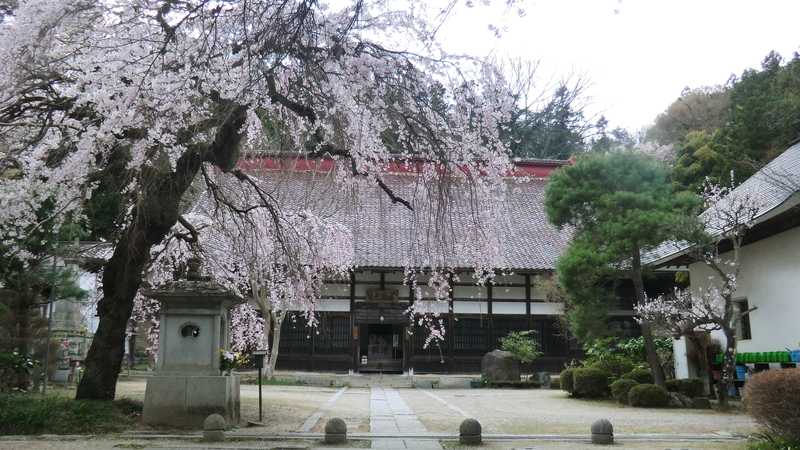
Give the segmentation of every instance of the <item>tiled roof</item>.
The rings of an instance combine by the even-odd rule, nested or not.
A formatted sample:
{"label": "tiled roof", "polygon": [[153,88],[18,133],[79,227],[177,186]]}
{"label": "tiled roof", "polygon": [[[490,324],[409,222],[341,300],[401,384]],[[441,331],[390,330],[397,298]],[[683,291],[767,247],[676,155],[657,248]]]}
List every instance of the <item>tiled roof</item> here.
{"label": "tiled roof", "polygon": [[[780,212],[780,208],[792,200],[800,190],[800,142],[789,148],[732,191],[727,198],[736,197],[742,198],[746,196],[755,200],[759,206],[759,210],[754,221],[758,223],[770,217],[774,214]],[[686,252],[689,248],[689,244],[678,242],[666,242],[647,254],[645,258],[646,263],[661,265]],[[710,229],[708,231],[715,235],[714,230]],[[701,215],[708,214],[705,210]]]}
{"label": "tiled roof", "polygon": [[[355,265],[361,267],[386,267],[429,266],[424,250],[432,245],[441,245],[441,240],[431,237],[436,231],[421,223],[415,223],[415,215],[401,204],[392,202],[384,191],[374,182],[364,179],[362,183],[343,189],[332,182],[330,171],[301,170],[285,171],[267,171],[258,172],[257,176],[274,199],[285,208],[300,209],[307,208],[322,216],[346,226],[351,232],[354,249]],[[496,218],[500,229],[500,267],[513,270],[553,270],[558,257],[567,246],[571,233],[568,229],[560,230],[548,223],[544,206],[546,178],[531,178],[508,177],[509,187],[505,202],[500,205],[500,217]],[[447,266],[471,268],[473,263],[469,256],[459,250],[465,241],[463,231],[470,223],[474,207],[464,199],[447,216],[450,239],[446,249],[440,248],[441,253],[447,255]],[[406,200],[414,197],[413,192],[419,188],[419,178],[414,174],[384,174],[381,179],[397,194]],[[212,206],[206,196],[193,211],[203,212]]]}

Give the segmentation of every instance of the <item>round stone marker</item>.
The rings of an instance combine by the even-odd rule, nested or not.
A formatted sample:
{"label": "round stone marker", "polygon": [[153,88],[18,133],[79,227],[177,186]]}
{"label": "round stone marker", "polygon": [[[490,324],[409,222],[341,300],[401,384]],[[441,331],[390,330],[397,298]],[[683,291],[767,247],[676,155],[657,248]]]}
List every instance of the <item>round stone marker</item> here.
{"label": "round stone marker", "polygon": [[204,441],[213,442],[220,442],[225,440],[225,436],[226,420],[219,414],[211,414],[204,420],[203,427],[203,437]]}
{"label": "round stone marker", "polygon": [[606,419],[600,419],[591,424],[591,441],[593,444],[606,445],[613,445],[613,425]]}
{"label": "round stone marker", "polygon": [[345,422],[340,418],[332,418],[325,424],[325,435],[324,442],[327,444],[341,444],[346,442],[347,438],[347,427]]}
{"label": "round stone marker", "polygon": [[461,445],[479,445],[482,441],[482,429],[480,423],[475,419],[469,418],[462,421],[459,430],[460,438],[459,440]]}

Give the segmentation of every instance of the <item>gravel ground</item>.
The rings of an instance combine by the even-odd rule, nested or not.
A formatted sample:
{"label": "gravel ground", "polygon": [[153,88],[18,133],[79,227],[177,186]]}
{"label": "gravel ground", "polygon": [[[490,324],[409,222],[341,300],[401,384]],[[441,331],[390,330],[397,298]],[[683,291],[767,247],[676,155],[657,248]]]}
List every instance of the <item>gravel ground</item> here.
{"label": "gravel ground", "polygon": [[[483,426],[484,433],[517,434],[568,434],[587,433],[590,423],[599,418],[608,418],[614,424],[619,449],[745,449],[745,442],[626,442],[621,433],[669,433],[674,434],[731,433],[745,434],[757,431],[754,422],[745,414],[683,409],[648,409],[624,407],[610,401],[591,401],[571,399],[563,391],[551,390],[441,389],[424,391],[417,389],[398,389],[401,396],[430,432],[456,433],[464,415],[477,418]],[[331,406],[326,403],[339,389],[307,386],[272,386],[263,386],[264,402],[264,426],[246,428],[246,432],[267,433],[300,431],[305,421],[317,411],[322,413],[312,432],[321,432],[328,418],[339,417],[346,421],[351,432],[368,432],[370,389],[366,388],[347,388]],[[180,441],[135,441],[109,436],[104,439],[11,441],[0,440],[0,449],[64,449],[87,450],[118,448],[180,448]],[[482,448],[497,449],[565,449],[596,448],[587,443],[536,441],[487,442]],[[258,386],[242,385],[242,416],[244,420],[256,421],[258,412]],[[118,396],[144,400],[145,380],[126,380],[118,383]],[[268,442],[238,442],[240,448],[303,447],[320,445],[314,441]],[[467,449],[454,442],[444,442],[446,448]],[[236,447],[237,443],[231,442],[227,446]],[[199,444],[184,442],[186,446]],[[63,395],[72,395],[66,389]]]}
{"label": "gravel ground", "polygon": [[[613,423],[616,433],[674,433],[683,434],[721,432],[746,434],[755,431],[755,424],[747,415],[740,413],[721,413],[709,410],[671,409],[651,409],[624,407],[612,401],[594,401],[571,399],[563,391],[542,389],[522,390],[502,390],[480,389],[476,390],[437,390],[429,391],[449,404],[480,421],[485,433],[532,434],[571,433],[586,433],[594,420],[605,417]],[[399,392],[429,430],[435,432],[456,432],[464,416],[419,390],[404,389]]]}
{"label": "gravel ground", "polygon": [[370,404],[370,390],[363,388],[348,388],[344,393],[330,408],[326,408],[321,419],[311,431],[314,432],[323,432],[325,424],[329,418],[338,417],[344,420],[347,425],[348,432],[369,432]]}
{"label": "gravel ground", "polygon": [[[516,441],[512,442],[484,442],[481,447],[462,446],[455,442],[443,442],[444,449],[463,450],[507,449],[528,450],[595,450],[604,448],[604,446],[593,445],[589,443],[563,442],[523,441]],[[612,448],[616,449],[637,450],[724,450],[746,450],[746,443],[742,442],[676,442],[662,441],[657,443],[651,442],[626,442],[617,440]]]}

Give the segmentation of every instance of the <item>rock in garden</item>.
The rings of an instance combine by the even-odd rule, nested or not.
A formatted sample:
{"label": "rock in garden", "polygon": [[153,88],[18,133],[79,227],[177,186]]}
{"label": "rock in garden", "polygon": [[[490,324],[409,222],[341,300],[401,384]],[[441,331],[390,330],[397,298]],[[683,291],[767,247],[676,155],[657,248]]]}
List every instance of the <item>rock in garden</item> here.
{"label": "rock in garden", "polygon": [[670,392],[669,395],[670,396],[669,405],[670,407],[681,408],[693,408],[693,400],[689,397],[683,394],[675,392]]}
{"label": "rock in garden", "polygon": [[346,442],[347,438],[347,426],[343,419],[339,418],[332,418],[325,424],[325,436],[324,440],[326,444],[341,444]]}
{"label": "rock in garden", "polygon": [[494,350],[484,355],[481,364],[481,373],[484,379],[491,383],[504,382],[518,382],[520,379],[520,369],[518,360],[515,359],[510,352],[499,350]]}
{"label": "rock in garden", "polygon": [[460,444],[465,445],[479,445],[482,441],[482,428],[480,424],[476,419],[468,418],[461,423],[459,431],[460,437]]}
{"label": "rock in garden", "polygon": [[711,409],[711,403],[709,399],[704,397],[700,397],[692,399],[691,407],[695,409]]}

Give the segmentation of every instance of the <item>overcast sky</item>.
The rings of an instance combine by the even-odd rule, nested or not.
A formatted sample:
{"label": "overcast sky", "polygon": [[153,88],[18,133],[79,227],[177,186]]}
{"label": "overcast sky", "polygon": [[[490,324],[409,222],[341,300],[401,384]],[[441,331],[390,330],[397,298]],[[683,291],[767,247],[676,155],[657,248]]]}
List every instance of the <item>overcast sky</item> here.
{"label": "overcast sky", "polygon": [[[502,19],[488,18],[486,8],[462,9],[447,21],[438,36],[449,51],[484,56],[491,53],[540,61],[539,74],[545,81],[575,73],[590,79],[590,111],[595,114],[604,114],[613,125],[636,130],[647,125],[676,98],[684,87],[723,84],[731,74],[740,74],[746,67],[757,67],[768,52],[774,49],[787,58],[800,49],[800,0],[527,0],[523,5],[527,14],[523,18],[509,12]],[[508,31],[497,39],[487,30],[487,20],[505,25]]]}

